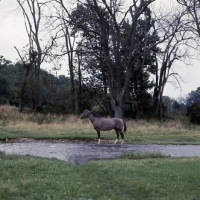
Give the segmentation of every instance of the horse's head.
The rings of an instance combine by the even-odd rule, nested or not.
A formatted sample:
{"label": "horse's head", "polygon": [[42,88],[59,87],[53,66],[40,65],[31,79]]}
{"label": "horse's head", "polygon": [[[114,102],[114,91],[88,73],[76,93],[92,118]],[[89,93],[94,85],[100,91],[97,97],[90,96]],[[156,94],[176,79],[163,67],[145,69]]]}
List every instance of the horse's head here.
{"label": "horse's head", "polygon": [[80,115],[80,119],[82,119],[88,117],[88,116],[90,112],[89,110],[85,109],[83,113]]}

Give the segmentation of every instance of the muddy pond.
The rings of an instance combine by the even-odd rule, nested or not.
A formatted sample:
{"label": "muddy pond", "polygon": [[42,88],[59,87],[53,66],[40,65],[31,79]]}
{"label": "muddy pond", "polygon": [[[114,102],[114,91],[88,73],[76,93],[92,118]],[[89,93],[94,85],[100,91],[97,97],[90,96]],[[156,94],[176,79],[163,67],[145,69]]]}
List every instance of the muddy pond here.
{"label": "muddy pond", "polygon": [[30,142],[24,142],[4,143],[0,143],[0,151],[6,152],[8,154],[14,154],[36,156],[41,157],[52,158],[56,158],[64,161],[71,162],[77,164],[82,164],[91,160],[110,159],[115,159],[125,153],[142,153],[151,152],[155,153],[159,152],[164,155],[175,157],[191,157],[200,156],[200,145],[159,145],[149,144],[145,145],[123,144],[125,145],[117,144],[102,144],[100,145],[92,143],[81,143],[59,142],[51,142],[35,141]]}

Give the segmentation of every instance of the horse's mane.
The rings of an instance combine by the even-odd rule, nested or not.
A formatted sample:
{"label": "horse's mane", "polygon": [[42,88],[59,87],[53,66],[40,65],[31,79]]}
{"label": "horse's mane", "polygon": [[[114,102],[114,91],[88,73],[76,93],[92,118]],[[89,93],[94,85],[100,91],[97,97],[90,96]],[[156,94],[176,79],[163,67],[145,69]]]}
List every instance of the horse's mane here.
{"label": "horse's mane", "polygon": [[93,113],[95,112],[89,111],[96,117],[101,118],[101,116],[96,114],[97,113]]}

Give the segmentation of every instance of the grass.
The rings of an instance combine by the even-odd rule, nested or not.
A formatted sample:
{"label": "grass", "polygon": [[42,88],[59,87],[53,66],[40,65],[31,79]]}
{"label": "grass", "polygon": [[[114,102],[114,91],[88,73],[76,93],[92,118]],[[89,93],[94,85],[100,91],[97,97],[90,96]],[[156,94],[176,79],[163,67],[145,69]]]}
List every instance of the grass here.
{"label": "grass", "polygon": [[120,157],[123,159],[129,159],[134,160],[141,159],[156,158],[163,158],[168,157],[164,155],[159,152],[155,153],[147,152],[142,154],[140,153],[125,153]]}
{"label": "grass", "polygon": [[200,144],[200,127],[196,125],[193,125],[188,122],[187,118],[183,118],[185,119],[177,119],[171,120],[164,122],[154,121],[156,120],[146,121],[142,120],[134,121],[132,120],[128,122],[128,124],[130,128],[130,132],[132,133],[127,139],[129,143],[144,143],[165,144]]}
{"label": "grass", "polygon": [[[50,199],[87,200],[91,199],[106,200],[122,200],[120,199],[149,200],[171,199],[182,200],[199,199],[200,193],[200,172],[199,168],[200,164],[200,158],[176,158],[166,157],[159,153],[131,154],[125,154],[118,159],[109,161],[105,160],[88,162],[82,165],[77,165],[54,159],[48,159],[25,156],[9,155],[0,152],[0,199],[6,199],[13,200],[17,199],[30,200]],[[89,120],[81,120],[75,115],[36,115],[25,113],[19,114],[15,108],[7,106],[0,106],[0,140],[2,140],[25,137],[25,138],[44,139],[94,140],[97,136]],[[178,120],[179,119],[162,123],[154,120],[150,121],[138,120],[139,121],[132,120],[126,121],[128,130],[125,136],[125,142],[138,144],[143,143],[166,144],[200,144],[200,127],[192,125],[186,119]],[[114,140],[116,136],[114,131],[102,132],[101,136],[107,140]]]}
{"label": "grass", "polygon": [[10,155],[9,157],[0,152],[0,199],[26,199],[30,200],[43,199],[74,199],[91,199],[106,200],[110,199],[117,200],[126,199],[128,200],[133,199],[137,200],[146,199],[150,199],[154,200],[161,199],[174,199],[179,200],[199,199],[200,193],[200,173],[199,168],[200,162],[200,158],[152,158],[152,154],[141,158],[137,157],[127,158],[109,161],[94,161],[81,165],[76,165],[56,160],[28,157]]}
{"label": "grass", "polygon": [[[7,106],[0,106],[0,140],[20,138],[48,139],[57,139],[80,140],[93,141],[97,139],[97,134],[93,127],[91,123],[88,119],[80,120],[78,116],[72,115],[47,115],[37,114],[39,115],[29,114],[25,113],[21,114],[17,112],[16,108],[11,107]],[[125,135],[125,142],[135,144],[145,144],[149,143],[154,144],[200,144],[200,127],[191,124],[185,119],[181,120],[177,119],[175,120],[171,120],[163,123],[155,120],[151,120],[147,121],[143,120],[126,120],[126,122],[128,129]],[[101,132],[101,137],[107,140],[115,140],[116,135],[114,130],[107,132]]]}
{"label": "grass", "polygon": [[[13,107],[7,106],[0,106],[0,140],[3,141],[7,139],[20,138],[48,139],[62,139],[75,140],[96,141],[97,137],[97,134],[92,125],[90,121],[87,119],[80,120],[78,116],[74,115],[44,115],[40,114],[36,115],[28,113],[18,113],[17,109]],[[200,144],[200,126],[189,124],[187,117],[182,119],[171,120],[164,122],[153,120],[126,120],[127,127],[127,131],[125,135],[125,142],[133,144]],[[113,130],[106,132],[101,132],[101,138],[108,140],[115,140],[116,136],[115,131]]]}

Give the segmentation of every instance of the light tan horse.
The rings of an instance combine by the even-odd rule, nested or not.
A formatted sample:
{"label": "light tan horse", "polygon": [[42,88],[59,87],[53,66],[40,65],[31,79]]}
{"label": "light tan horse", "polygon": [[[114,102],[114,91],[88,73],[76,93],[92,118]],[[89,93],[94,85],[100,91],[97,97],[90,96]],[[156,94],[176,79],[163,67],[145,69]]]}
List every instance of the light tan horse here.
{"label": "light tan horse", "polygon": [[97,115],[93,112],[89,111],[90,110],[85,109],[83,113],[80,115],[80,119],[87,118],[87,117],[89,118],[98,134],[98,144],[100,144],[100,131],[106,131],[114,129],[116,131],[117,137],[117,138],[114,143],[117,143],[119,139],[119,134],[120,134],[122,139],[121,144],[123,144],[124,140],[124,132],[126,132],[126,125],[124,121],[122,119],[118,118],[103,118]]}

